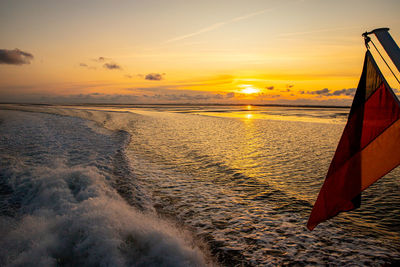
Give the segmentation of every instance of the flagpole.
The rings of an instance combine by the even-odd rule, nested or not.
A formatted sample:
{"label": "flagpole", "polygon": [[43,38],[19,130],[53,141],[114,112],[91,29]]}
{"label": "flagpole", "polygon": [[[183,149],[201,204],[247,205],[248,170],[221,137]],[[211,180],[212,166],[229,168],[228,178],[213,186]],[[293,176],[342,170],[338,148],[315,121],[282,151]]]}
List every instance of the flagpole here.
{"label": "flagpole", "polygon": [[387,53],[398,70],[400,73],[400,49],[392,37],[389,32],[389,28],[379,28],[377,29],[372,30],[374,31],[364,33],[363,36],[366,37],[370,34],[375,34],[375,35],[380,43]]}

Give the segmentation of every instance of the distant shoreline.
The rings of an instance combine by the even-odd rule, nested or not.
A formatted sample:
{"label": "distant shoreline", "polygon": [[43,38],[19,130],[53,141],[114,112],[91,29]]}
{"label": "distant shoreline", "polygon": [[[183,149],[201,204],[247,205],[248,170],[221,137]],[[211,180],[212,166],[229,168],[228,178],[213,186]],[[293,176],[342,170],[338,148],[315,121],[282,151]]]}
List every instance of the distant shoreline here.
{"label": "distant shoreline", "polygon": [[279,104],[228,104],[206,103],[201,103],[197,104],[191,103],[186,103],[172,104],[168,103],[158,104],[133,104],[123,103],[119,104],[103,103],[83,103],[75,104],[71,103],[65,104],[35,103],[14,103],[8,102],[1,103],[0,101],[0,105],[13,105],[30,106],[28,105],[35,106],[103,106],[114,107],[112,106],[119,107],[142,107],[165,106],[180,106],[184,107],[184,106],[188,107],[193,106],[246,106],[251,105],[249,106],[272,107],[286,107],[309,108],[330,108],[334,109],[339,108],[350,108],[350,106],[323,105],[301,105]]}

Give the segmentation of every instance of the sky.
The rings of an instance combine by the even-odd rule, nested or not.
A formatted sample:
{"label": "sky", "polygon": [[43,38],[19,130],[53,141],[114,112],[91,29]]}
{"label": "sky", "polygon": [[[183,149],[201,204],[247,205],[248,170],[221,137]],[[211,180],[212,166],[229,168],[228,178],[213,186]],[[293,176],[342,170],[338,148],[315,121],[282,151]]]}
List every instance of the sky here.
{"label": "sky", "polygon": [[[338,0],[334,1],[318,0],[142,0],[71,0],[67,1],[55,0],[0,0],[0,102],[37,103],[108,103],[141,104],[174,103],[263,104],[350,105],[361,73],[365,49],[361,33],[382,27],[388,27],[394,40],[400,43],[400,0]],[[400,86],[374,49],[370,49],[390,84],[396,91]]]}

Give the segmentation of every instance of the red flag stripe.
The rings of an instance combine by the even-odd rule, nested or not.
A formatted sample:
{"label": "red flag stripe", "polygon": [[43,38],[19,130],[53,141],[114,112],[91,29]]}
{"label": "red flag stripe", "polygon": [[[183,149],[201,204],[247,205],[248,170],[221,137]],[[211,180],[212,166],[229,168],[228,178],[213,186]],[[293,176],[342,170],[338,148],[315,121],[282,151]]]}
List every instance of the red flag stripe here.
{"label": "red flag stripe", "polygon": [[367,145],[380,134],[395,121],[400,118],[400,108],[396,101],[393,97],[391,93],[386,87],[383,82],[381,85],[367,101],[364,106],[364,115],[362,133],[361,139],[360,148],[363,148]]}

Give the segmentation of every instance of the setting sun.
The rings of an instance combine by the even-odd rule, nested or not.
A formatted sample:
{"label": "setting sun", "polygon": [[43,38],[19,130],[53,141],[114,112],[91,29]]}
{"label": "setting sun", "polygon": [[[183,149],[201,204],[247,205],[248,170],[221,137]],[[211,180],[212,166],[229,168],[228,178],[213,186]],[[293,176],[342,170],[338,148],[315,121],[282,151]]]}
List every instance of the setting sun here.
{"label": "setting sun", "polygon": [[256,88],[251,87],[247,87],[243,89],[242,88],[241,93],[248,94],[255,94],[260,92],[260,90]]}

